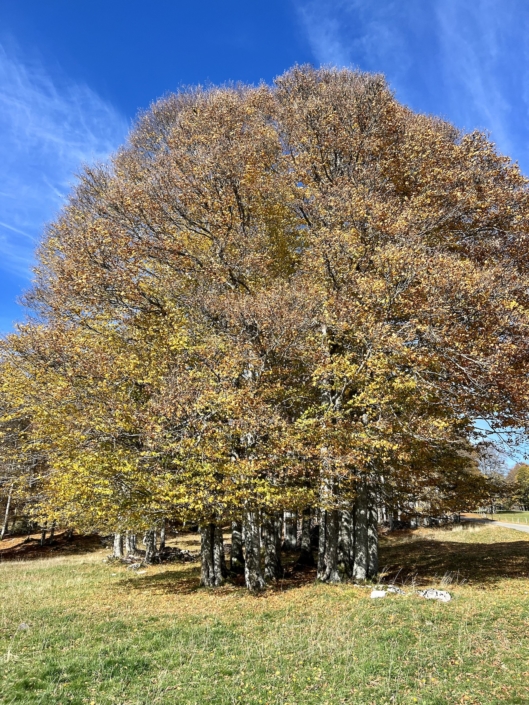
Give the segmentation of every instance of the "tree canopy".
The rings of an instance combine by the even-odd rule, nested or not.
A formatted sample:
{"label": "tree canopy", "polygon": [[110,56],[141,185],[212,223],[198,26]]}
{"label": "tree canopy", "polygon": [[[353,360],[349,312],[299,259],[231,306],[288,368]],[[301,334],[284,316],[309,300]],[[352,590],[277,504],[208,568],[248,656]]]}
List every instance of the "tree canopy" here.
{"label": "tree canopy", "polygon": [[[269,85],[186,90],[158,101],[138,120],[127,142],[107,164],[85,168],[59,217],[48,228],[39,252],[34,285],[26,299],[35,316],[2,344],[2,395],[12,414],[31,420],[31,440],[46,456],[42,506],[50,517],[93,527],[148,527],[167,516],[183,521],[217,523],[247,515],[263,516],[286,509],[319,508],[332,545],[343,512],[356,505],[359,517],[388,498],[400,498],[401,505],[428,502],[440,511],[459,511],[481,494],[483,482],[470,459],[476,419],[525,432],[528,424],[529,191],[526,177],[479,132],[465,134],[439,118],[417,114],[398,102],[382,77],[343,69],[295,67]],[[337,575],[332,565],[323,575]]]}

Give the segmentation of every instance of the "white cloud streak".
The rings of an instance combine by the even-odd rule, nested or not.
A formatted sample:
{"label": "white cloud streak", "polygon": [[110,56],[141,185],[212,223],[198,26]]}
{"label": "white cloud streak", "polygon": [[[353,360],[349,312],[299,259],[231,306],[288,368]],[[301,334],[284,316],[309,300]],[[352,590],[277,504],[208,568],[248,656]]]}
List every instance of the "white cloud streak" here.
{"label": "white cloud streak", "polygon": [[523,168],[529,172],[529,4],[523,0],[380,0],[294,0],[317,62],[341,65],[353,65],[365,70],[385,73],[399,98],[415,109],[440,114],[464,129],[484,129],[489,131],[501,150],[519,160]]}
{"label": "white cloud streak", "polygon": [[[501,151],[518,160],[525,173],[529,173],[529,4],[523,0],[294,0],[317,62],[344,66],[354,66],[365,70],[385,73],[399,99],[417,110],[439,114],[463,129],[487,129]],[[503,434],[490,436],[501,449],[506,459],[515,462],[529,457],[529,444],[510,447],[504,444],[520,440],[507,429]]]}
{"label": "white cloud streak", "polygon": [[0,270],[24,279],[29,279],[34,250],[46,222],[53,218],[61,206],[77,172],[83,163],[91,163],[103,160],[123,141],[128,129],[127,122],[115,109],[86,86],[52,78],[42,66],[23,62],[0,45]]}

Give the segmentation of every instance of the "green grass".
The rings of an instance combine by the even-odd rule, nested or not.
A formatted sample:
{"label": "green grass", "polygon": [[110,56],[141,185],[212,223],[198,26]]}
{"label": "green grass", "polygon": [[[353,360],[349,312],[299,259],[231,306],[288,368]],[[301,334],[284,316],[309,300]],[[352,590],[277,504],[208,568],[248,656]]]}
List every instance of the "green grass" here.
{"label": "green grass", "polygon": [[[198,589],[198,568],[194,565],[156,566],[140,576],[103,561],[103,552],[0,565],[1,610],[0,614],[1,668],[0,703],[49,704],[185,705],[211,703],[218,705],[316,705],[348,703],[352,705],[529,703],[529,535],[501,528],[477,526],[465,529],[408,531],[382,541],[381,560],[388,578],[396,575],[409,594],[371,601],[368,587],[318,585],[304,578],[287,582],[257,598],[238,587],[228,586],[217,591]],[[412,592],[418,584],[446,587],[455,597],[446,604],[423,600]]]}
{"label": "green grass", "polygon": [[493,519],[499,521],[519,523],[525,524],[529,524],[529,512],[516,511],[504,511],[492,515]]}

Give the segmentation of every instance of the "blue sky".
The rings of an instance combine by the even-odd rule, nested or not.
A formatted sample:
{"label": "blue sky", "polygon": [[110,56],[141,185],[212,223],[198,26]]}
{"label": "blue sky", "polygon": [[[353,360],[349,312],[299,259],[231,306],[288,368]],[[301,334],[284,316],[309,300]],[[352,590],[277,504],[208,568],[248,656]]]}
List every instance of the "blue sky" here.
{"label": "blue sky", "polygon": [[261,3],[236,0],[181,2],[177,0],[46,0],[0,0],[0,333],[8,331],[25,314],[15,301],[30,283],[33,254],[45,226],[57,213],[82,163],[105,159],[125,138],[134,116],[158,97],[185,84],[270,81],[295,63],[350,65],[385,74],[400,100],[414,109],[443,116],[464,129],[487,129],[502,151],[518,161],[525,173],[529,173],[529,2],[525,0],[270,0]]}
{"label": "blue sky", "polygon": [[186,84],[269,81],[295,63],[348,65],[386,74],[399,99],[417,110],[438,114],[467,129],[487,129],[502,151],[510,155],[529,174],[529,3],[525,0],[269,0],[265,4],[235,0],[194,2],[127,0],[0,0],[0,333],[8,331],[25,314],[15,301],[30,282],[33,253],[47,223],[57,213],[82,163],[102,160],[124,140],[134,116],[162,94]]}

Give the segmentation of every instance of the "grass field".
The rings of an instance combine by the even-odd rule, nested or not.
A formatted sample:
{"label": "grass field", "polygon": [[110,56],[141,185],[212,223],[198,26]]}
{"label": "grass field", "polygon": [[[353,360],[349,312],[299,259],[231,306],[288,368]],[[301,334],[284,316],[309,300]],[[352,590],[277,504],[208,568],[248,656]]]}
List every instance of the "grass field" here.
{"label": "grass field", "polygon": [[516,512],[511,512],[502,512],[492,515],[487,515],[492,517],[493,519],[497,521],[511,522],[518,523],[529,524],[529,512],[524,512],[520,511]]}
{"label": "grass field", "polygon": [[[1,613],[0,617],[1,671],[0,703],[48,704],[117,704],[316,705],[348,703],[352,705],[529,703],[529,535],[496,527],[479,527],[427,530],[395,535],[382,541],[381,559],[388,575],[404,585],[408,594],[371,601],[369,588],[350,585],[328,586],[315,584],[310,575],[300,574],[255,598],[240,587],[230,586],[214,591],[199,589],[197,565],[161,565],[139,575],[103,561],[105,552],[98,549],[85,553],[0,564]],[[455,598],[447,604],[424,600],[412,592],[418,585],[433,585],[450,590]]]}

